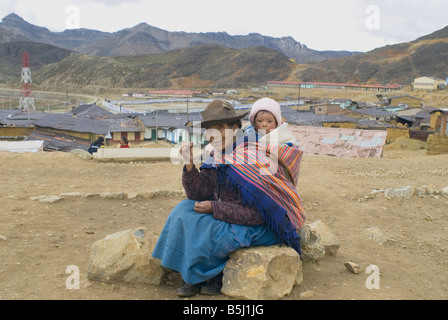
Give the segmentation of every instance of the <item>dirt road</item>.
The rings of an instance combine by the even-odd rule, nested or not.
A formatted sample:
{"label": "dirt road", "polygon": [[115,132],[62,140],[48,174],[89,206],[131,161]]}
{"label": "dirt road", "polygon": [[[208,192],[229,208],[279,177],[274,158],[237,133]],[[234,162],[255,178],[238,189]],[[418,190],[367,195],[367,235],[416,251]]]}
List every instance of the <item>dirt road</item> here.
{"label": "dirt road", "polygon": [[[0,156],[0,299],[82,299],[114,299],[176,300],[175,289],[179,279],[173,279],[162,286],[134,285],[123,283],[113,285],[89,282],[86,273],[91,247],[94,242],[118,231],[144,226],[160,232],[169,213],[182,198],[165,196],[146,199],[107,200],[98,197],[66,199],[55,203],[43,203],[30,199],[38,196],[77,192],[95,194],[109,192],[139,193],[158,190],[181,191],[181,167],[167,162],[151,163],[105,163],[83,160],[71,154],[59,153],[15,154],[2,152]],[[315,299],[446,299],[448,290],[448,198],[443,195],[414,197],[410,199],[390,199],[380,196],[370,197],[371,190],[430,185],[439,190],[448,186],[448,155],[427,157],[424,150],[414,151],[390,150],[380,159],[357,159],[349,160],[330,157],[305,156],[303,160],[298,190],[306,209],[309,223],[320,219],[328,224],[342,243],[337,257],[326,257],[318,263],[304,263],[304,283],[295,289],[285,300]],[[66,273],[68,266],[76,266],[80,271],[80,290],[67,290],[66,282],[70,274]],[[379,289],[367,289],[366,284],[374,273],[365,273],[369,265],[377,266],[379,273]],[[381,244],[368,237],[369,227],[378,227],[384,234],[388,242]],[[350,260],[364,267],[359,275],[351,274],[343,264]],[[229,299],[222,295],[208,299]],[[307,291],[311,294],[305,298],[300,294]],[[191,300],[206,298],[200,295]]]}

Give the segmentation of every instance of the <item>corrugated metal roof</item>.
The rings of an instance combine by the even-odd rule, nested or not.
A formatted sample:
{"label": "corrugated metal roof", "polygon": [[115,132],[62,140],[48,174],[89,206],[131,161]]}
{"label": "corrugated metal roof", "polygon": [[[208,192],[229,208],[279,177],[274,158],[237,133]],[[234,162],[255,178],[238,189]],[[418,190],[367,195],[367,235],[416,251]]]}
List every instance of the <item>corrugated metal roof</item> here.
{"label": "corrugated metal roof", "polygon": [[76,108],[74,109],[69,113],[75,116],[82,116],[91,118],[96,119],[106,119],[114,118],[115,114],[95,104],[81,104]]}
{"label": "corrugated metal roof", "polygon": [[36,120],[11,120],[5,119],[7,120],[0,120],[0,125],[12,126],[19,127],[32,127],[35,121]]}
{"label": "corrugated metal roof", "polygon": [[109,122],[109,131],[110,133],[117,132],[140,132],[145,131],[144,127],[139,122],[137,117],[125,117],[127,118],[115,119],[110,119]]}
{"label": "corrugated metal roof", "polygon": [[357,109],[352,111],[354,112],[371,116],[389,117],[393,117],[397,116],[397,114],[392,112],[386,111],[384,109],[378,108],[370,108],[368,109]]}
{"label": "corrugated metal roof", "polygon": [[371,128],[379,129],[392,128],[396,127],[396,126],[382,122],[374,120],[359,120],[355,123],[364,127]]}
{"label": "corrugated metal roof", "polygon": [[403,98],[411,98],[416,100],[425,101],[422,99],[418,98],[408,95],[402,95],[400,96],[396,96],[388,98],[388,100]]}
{"label": "corrugated metal roof", "polygon": [[57,151],[68,152],[75,149],[79,149],[88,150],[91,143],[90,141],[71,136],[66,134],[62,134],[51,132],[46,132],[45,129],[36,129],[32,134],[25,139],[25,141],[29,141],[40,140],[44,141],[44,151]]}
{"label": "corrugated metal roof", "polygon": [[156,114],[146,115],[139,115],[138,117],[145,127],[154,128],[157,126],[161,127],[174,128],[179,128],[184,127],[190,119],[190,122],[198,121],[201,121],[202,117],[199,113],[190,113],[189,117],[186,113],[174,114],[167,113],[163,114],[159,114],[158,117]]}
{"label": "corrugated metal roof", "polygon": [[149,94],[166,95],[164,94],[173,95],[190,95],[203,93],[200,91],[181,90],[159,90],[157,91],[150,91]]}
{"label": "corrugated metal roof", "polygon": [[289,111],[285,113],[282,112],[282,115],[286,120],[287,123],[294,124],[301,126],[322,126],[323,123],[334,122],[346,122],[353,123],[357,121],[351,117],[340,115],[317,115],[312,112],[297,112]]}
{"label": "corrugated metal roof", "polygon": [[437,109],[435,110],[434,110],[430,112],[431,114],[436,112],[440,112],[444,114],[448,114],[448,109]]}
{"label": "corrugated metal roof", "polygon": [[16,109],[0,109],[0,121],[17,112],[19,111]]}
{"label": "corrugated metal roof", "polygon": [[42,119],[45,115],[45,113],[32,110],[28,111],[23,111],[16,109],[5,109],[0,111],[0,125],[4,125],[22,127],[28,127],[34,124],[35,120]]}
{"label": "corrugated metal roof", "polygon": [[46,114],[46,116],[41,119],[34,122],[35,126],[46,128],[51,128],[61,130],[72,131],[85,133],[89,133],[101,135],[106,135],[109,131],[109,120],[100,120],[92,119],[84,117],[77,118],[70,115],[64,114]]}
{"label": "corrugated metal roof", "polygon": [[343,83],[339,83],[317,82],[299,82],[277,81],[269,81],[268,84],[274,84],[295,85],[321,85],[326,86],[347,87],[359,87],[364,88],[393,89],[397,89],[401,87],[401,85],[397,84],[392,84],[384,85],[380,84],[364,85],[357,84]]}

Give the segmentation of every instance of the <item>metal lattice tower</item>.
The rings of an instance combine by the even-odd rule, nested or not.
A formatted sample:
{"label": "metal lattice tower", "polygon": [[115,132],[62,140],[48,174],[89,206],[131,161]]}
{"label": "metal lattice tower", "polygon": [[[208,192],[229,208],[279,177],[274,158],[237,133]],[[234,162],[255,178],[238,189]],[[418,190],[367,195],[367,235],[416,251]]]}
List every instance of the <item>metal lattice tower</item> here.
{"label": "metal lattice tower", "polygon": [[31,86],[32,82],[31,71],[29,64],[29,54],[30,53],[26,52],[22,54],[22,63],[21,82],[22,90],[19,105],[19,109],[24,109],[29,111],[31,107],[35,110],[34,98],[32,95]]}

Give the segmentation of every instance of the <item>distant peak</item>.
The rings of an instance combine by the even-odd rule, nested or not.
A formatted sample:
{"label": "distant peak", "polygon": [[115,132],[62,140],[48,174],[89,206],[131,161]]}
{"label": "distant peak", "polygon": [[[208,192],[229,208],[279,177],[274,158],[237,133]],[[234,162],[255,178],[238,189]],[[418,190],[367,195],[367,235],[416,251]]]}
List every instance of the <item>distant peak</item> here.
{"label": "distant peak", "polygon": [[29,28],[33,28],[45,31],[49,31],[47,28],[43,27],[39,27],[32,24],[28,22],[24,19],[15,13],[11,13],[9,14],[3,18],[1,24],[5,27],[9,27],[19,29]]}
{"label": "distant peak", "polygon": [[6,25],[7,24],[13,25],[20,24],[29,24],[28,22],[18,15],[14,13],[10,13],[2,19],[2,23]]}
{"label": "distant peak", "polygon": [[9,14],[3,18],[3,22],[5,20],[18,20],[25,21],[24,19],[15,13],[11,13]]}

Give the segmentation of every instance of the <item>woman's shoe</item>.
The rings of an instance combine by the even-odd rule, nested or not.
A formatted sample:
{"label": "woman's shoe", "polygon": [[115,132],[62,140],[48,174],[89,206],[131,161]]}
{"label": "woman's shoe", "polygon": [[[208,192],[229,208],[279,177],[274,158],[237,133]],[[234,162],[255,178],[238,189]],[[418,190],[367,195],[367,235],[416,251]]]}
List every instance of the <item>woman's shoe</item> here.
{"label": "woman's shoe", "polygon": [[182,297],[189,297],[194,296],[200,293],[202,288],[204,284],[205,286],[205,282],[201,283],[192,285],[185,283],[184,284],[184,285],[177,289],[176,294],[177,292],[177,296]]}
{"label": "woman's shoe", "polygon": [[219,275],[209,280],[206,285],[202,286],[200,293],[206,295],[217,295],[221,294],[222,284],[223,273],[220,273]]}

